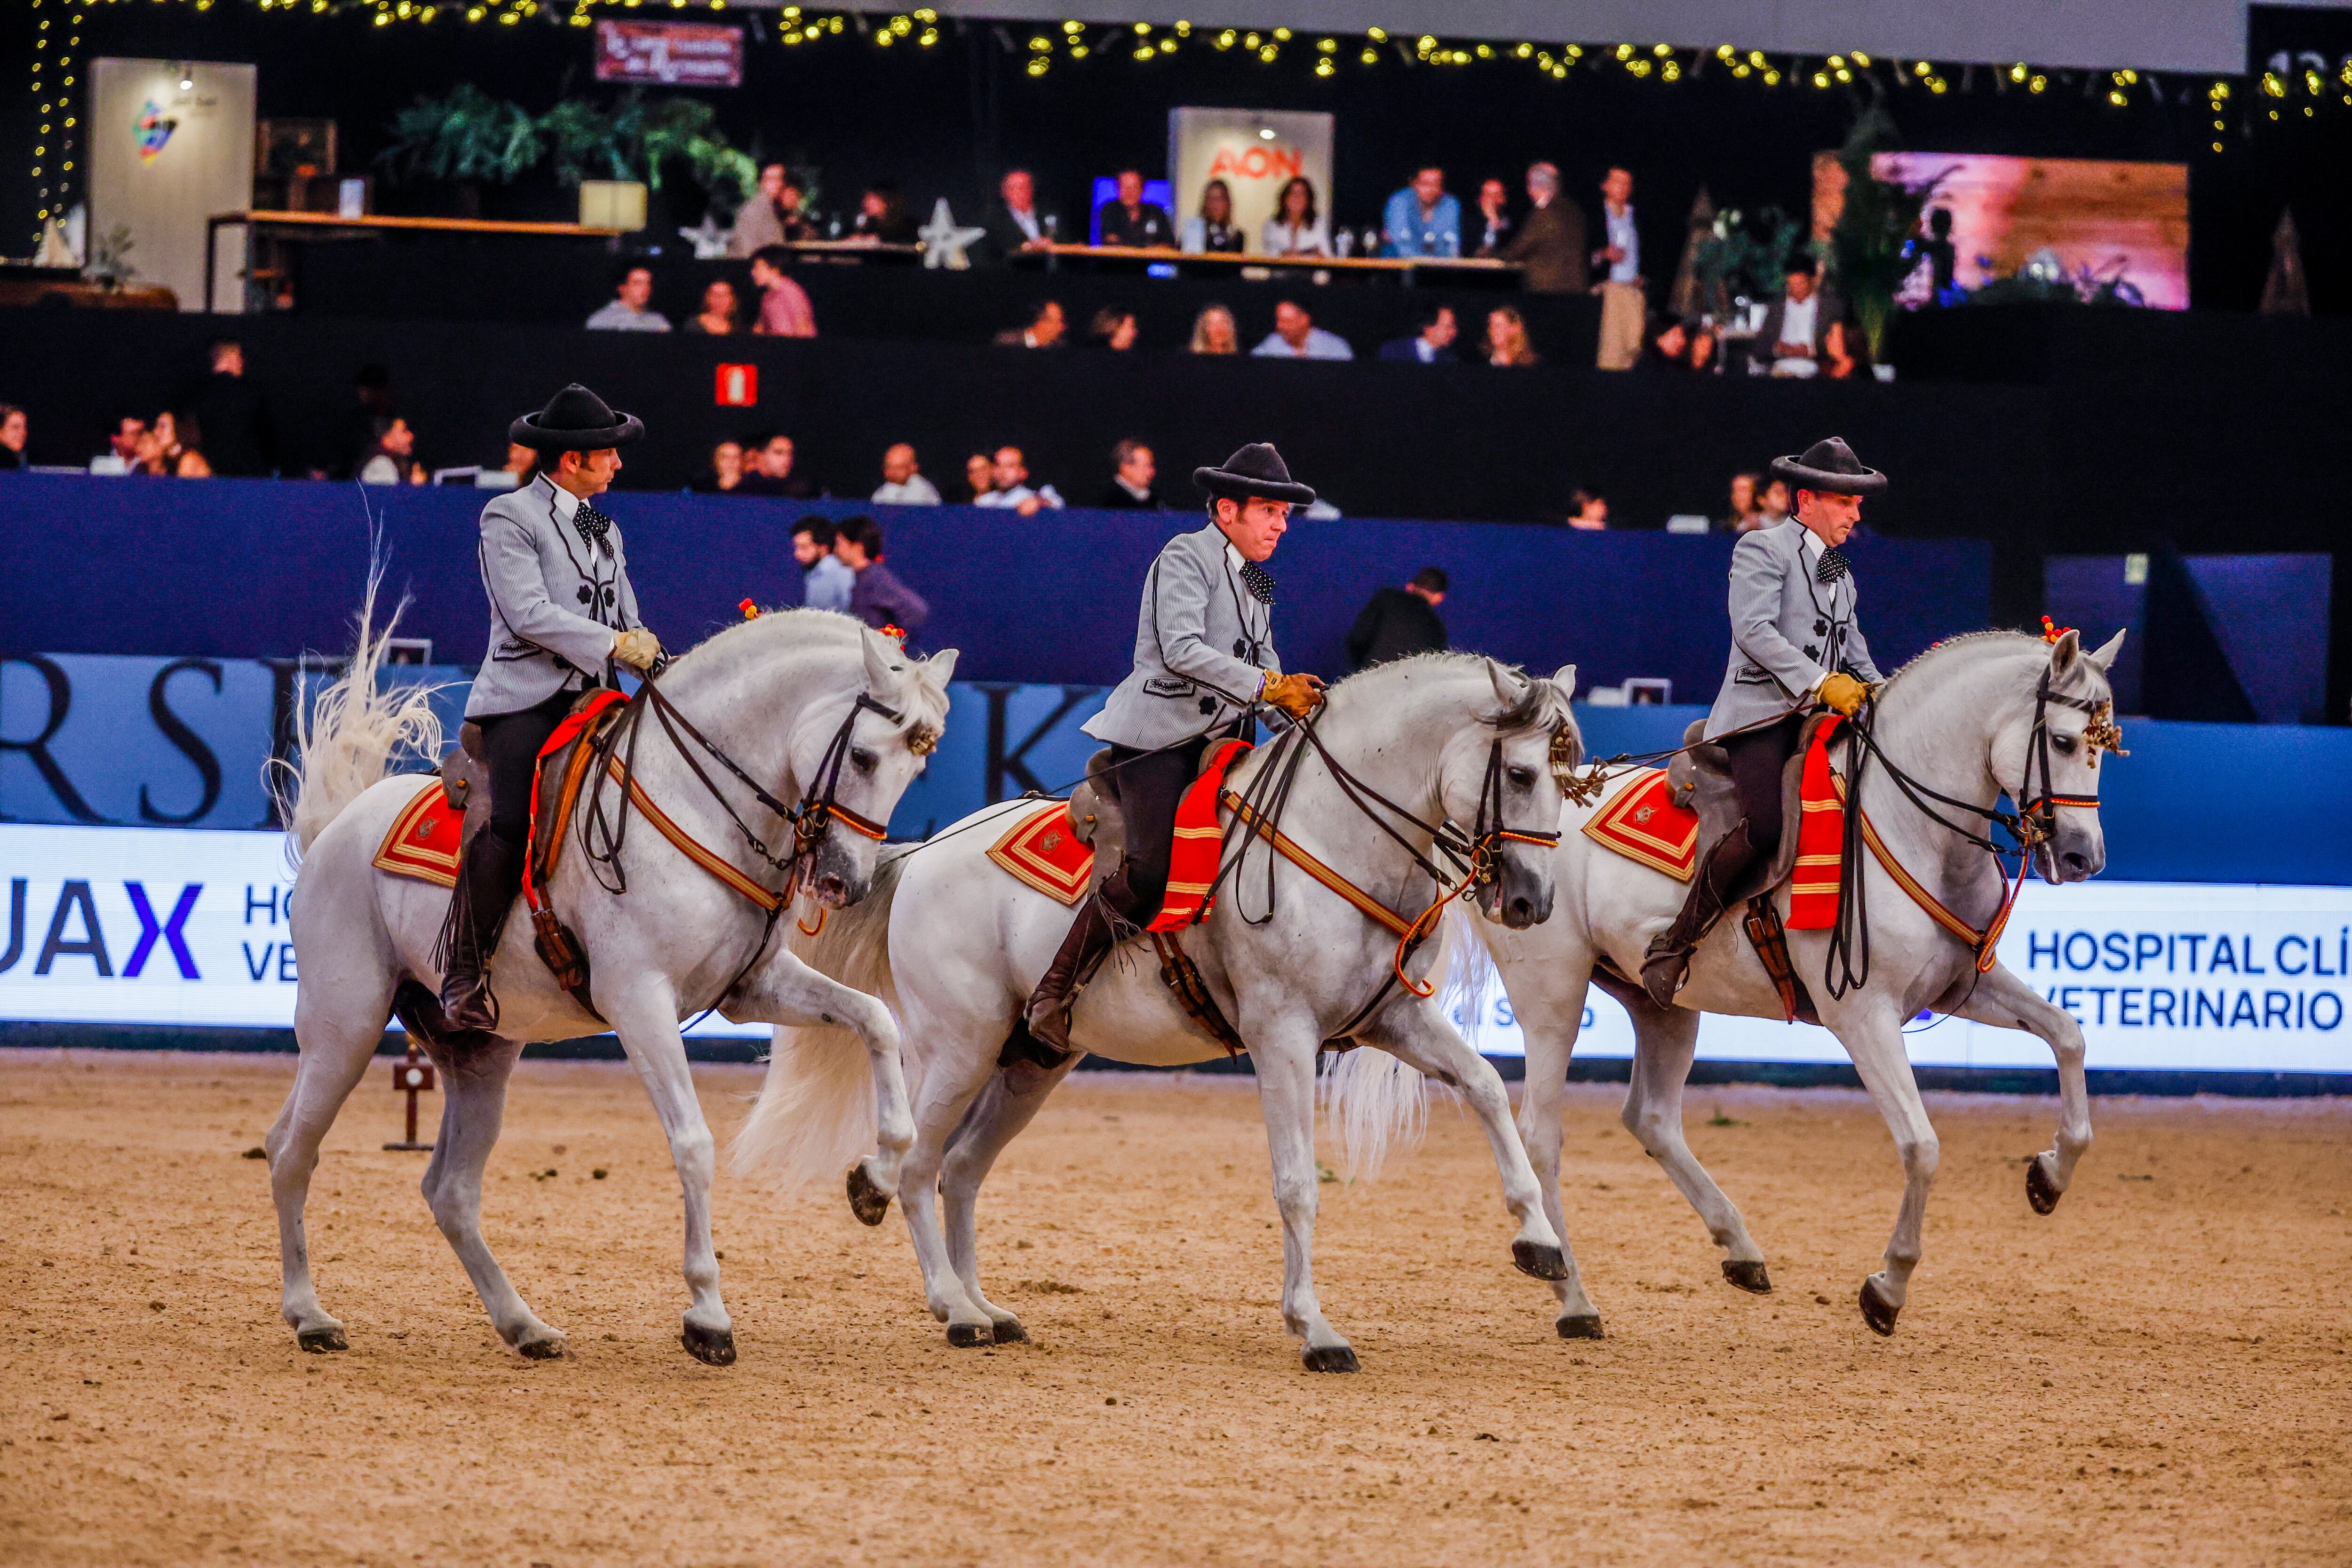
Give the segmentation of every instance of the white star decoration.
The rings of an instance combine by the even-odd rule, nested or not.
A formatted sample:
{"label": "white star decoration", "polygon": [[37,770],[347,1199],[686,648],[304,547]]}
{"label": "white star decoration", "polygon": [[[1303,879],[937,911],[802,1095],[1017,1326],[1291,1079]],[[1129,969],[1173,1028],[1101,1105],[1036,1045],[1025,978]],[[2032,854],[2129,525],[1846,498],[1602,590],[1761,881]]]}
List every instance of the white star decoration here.
{"label": "white star decoration", "polygon": [[984,237],[985,230],[979,227],[963,227],[956,225],[946,198],[937,200],[929,224],[918,231],[923,244],[924,264],[927,268],[969,269],[970,262],[966,253],[968,247]]}
{"label": "white star decoration", "polygon": [[677,234],[694,245],[694,253],[697,259],[722,258],[727,257],[730,230],[719,226],[714,217],[707,214],[703,223],[696,228],[678,227]]}

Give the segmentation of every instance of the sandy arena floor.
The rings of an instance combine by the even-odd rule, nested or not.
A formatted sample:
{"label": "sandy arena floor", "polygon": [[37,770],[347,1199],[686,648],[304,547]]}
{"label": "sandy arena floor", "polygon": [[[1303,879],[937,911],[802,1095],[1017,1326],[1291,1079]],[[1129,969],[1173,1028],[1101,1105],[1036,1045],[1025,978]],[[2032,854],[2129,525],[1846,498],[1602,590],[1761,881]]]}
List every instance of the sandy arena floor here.
{"label": "sandy arena floor", "polygon": [[[865,1230],[833,1191],[783,1205],[723,1180],[716,1205],[740,1363],[711,1370],[679,1349],[677,1188],[643,1093],[620,1066],[526,1063],[488,1184],[488,1233],[527,1299],[572,1337],[568,1360],[530,1364],[501,1348],[414,1187],[425,1156],[380,1152],[399,1123],[380,1064],[330,1140],[310,1208],[323,1299],[351,1327],[348,1353],[302,1355],[278,1317],[277,1249],[258,1142],[290,1079],[290,1058],[1,1054],[0,1560],[11,1563],[2311,1563],[2352,1559],[2352,1329],[2346,1321],[2352,1103],[2116,1100],[2095,1106],[2100,1142],[2054,1217],[2029,1212],[2019,1158],[2047,1144],[2054,1107],[2038,1100],[1936,1097],[1944,1155],[1922,1273],[1896,1338],[1871,1336],[1853,1303],[1891,1224],[1899,1175],[1885,1131],[1859,1093],[1696,1090],[1691,1136],[1767,1247],[1777,1294],[1749,1299],[1724,1285],[1702,1228],[1616,1122],[1613,1088],[1574,1094],[1568,1205],[1606,1342],[1558,1341],[1548,1290],[1511,1271],[1493,1169],[1468,1121],[1440,1107],[1428,1145],[1378,1184],[1324,1186],[1318,1263],[1325,1308],[1364,1360],[1355,1378],[1308,1375],[1277,1321],[1279,1257],[1255,1098],[1244,1079],[1079,1078],[1006,1157],[982,1217],[986,1275],[1035,1335],[1032,1346],[955,1352],[925,1312],[901,1221]],[[705,1104],[724,1136],[757,1080],[747,1068],[700,1072]]]}

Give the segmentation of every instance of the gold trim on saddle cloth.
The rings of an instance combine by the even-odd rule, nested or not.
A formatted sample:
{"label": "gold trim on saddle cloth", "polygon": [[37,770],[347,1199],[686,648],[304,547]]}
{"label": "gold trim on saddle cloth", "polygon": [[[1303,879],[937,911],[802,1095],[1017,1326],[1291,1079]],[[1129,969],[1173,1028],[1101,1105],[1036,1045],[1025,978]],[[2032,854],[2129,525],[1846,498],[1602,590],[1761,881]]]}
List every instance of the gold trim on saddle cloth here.
{"label": "gold trim on saddle cloth", "polygon": [[1084,896],[1093,866],[1093,849],[1081,846],[1082,857],[1070,848],[1078,842],[1068,824],[1066,802],[1053,801],[1037,810],[1021,816],[986,852],[989,858],[1022,883],[1067,906],[1076,906]]}
{"label": "gold trim on saddle cloth", "polygon": [[375,868],[448,888],[455,887],[460,864],[463,816],[449,809],[436,776],[417,775],[421,787],[415,797],[401,810],[387,831],[372,863]]}
{"label": "gold trim on saddle cloth", "polygon": [[1581,828],[1582,834],[1619,854],[1686,883],[1695,873],[1699,824],[1696,812],[1672,805],[1666,772],[1657,769],[1639,769]]}

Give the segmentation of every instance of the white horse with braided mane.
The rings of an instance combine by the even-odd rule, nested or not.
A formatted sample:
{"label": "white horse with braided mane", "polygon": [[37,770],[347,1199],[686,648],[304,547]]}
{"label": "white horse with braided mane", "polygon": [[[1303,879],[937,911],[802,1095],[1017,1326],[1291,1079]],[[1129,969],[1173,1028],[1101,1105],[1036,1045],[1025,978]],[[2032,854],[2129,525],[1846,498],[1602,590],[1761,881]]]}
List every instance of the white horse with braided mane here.
{"label": "white horse with braided mane", "polygon": [[[523,1043],[614,1031],[644,1083],[666,1133],[684,1194],[685,1347],[714,1365],[735,1360],[733,1331],[720,1296],[709,1209],[715,1144],[696,1099],[680,1021],[714,1005],[730,1019],[843,1025],[880,1085],[882,1145],[903,1149],[911,1138],[895,1023],[878,1002],[815,973],[774,939],[763,908],[728,888],[638,816],[606,859],[593,860],[583,839],[561,857],[547,896],[589,954],[594,1016],[560,987],[534,949],[530,921],[510,918],[494,959],[499,1032],[427,1043],[444,1075],[444,1113],[422,1192],[505,1342],[529,1358],[560,1355],[565,1336],[532,1314],[485,1245],[479,1221],[482,1172],[500,1129],[508,1079]],[[303,1206],[322,1138],[374,1055],[404,981],[439,988],[435,950],[450,897],[446,888],[378,870],[372,862],[394,821],[433,778],[387,773],[401,752],[437,752],[441,734],[423,690],[386,691],[375,679],[384,643],[362,612],[358,657],[305,723],[285,813],[299,868],[292,897],[292,932],[300,974],[295,1026],[300,1053],[293,1088],[266,1142],[281,1239],[284,1316],[306,1351],[345,1349],[344,1326],[324,1310],[311,1280]],[[676,659],[658,680],[678,712],[780,803],[824,797],[873,823],[884,823],[941,732],[954,652],[919,660],[844,615],[795,609],[733,626]],[[787,875],[745,839],[791,847],[793,827],[706,755],[707,785],[659,721],[645,720],[634,751],[634,774],[650,799],[694,840],[774,894]],[[812,914],[853,906],[870,886],[879,843],[860,834],[827,831],[798,866],[800,905]]]}
{"label": "white horse with braided mane", "polygon": [[[1937,646],[1899,670],[1877,696],[1874,733],[1882,757],[1863,769],[1862,805],[1890,857],[1959,921],[1981,932],[2004,906],[2005,884],[1993,857],[1952,826],[1979,831],[1998,801],[2056,797],[2051,835],[2032,849],[2032,868],[2050,884],[2082,881],[2101,870],[2106,856],[2096,805],[2099,751],[2116,745],[2107,671],[2123,638],[2085,653],[2071,630],[2053,643],[2015,632],[1978,633]],[[1601,804],[1566,809],[1554,864],[1560,904],[1549,923],[1528,931],[1479,930],[1525,1035],[1527,1059],[1521,1124],[1554,1226],[1567,1237],[1559,1185],[1563,1087],[1591,984],[1598,983],[1633,1015],[1636,1049],[1622,1120],[1691,1204],[1723,1252],[1725,1278],[1751,1292],[1770,1290],[1764,1258],[1736,1207],[1693,1156],[1684,1139],[1681,1101],[1703,1011],[1780,1020],[1781,1000],[1733,910],[1697,950],[1675,1007],[1658,1008],[1637,984],[1646,946],[1681,908],[1684,884],[1597,844],[1580,831]],[[1787,947],[1824,1024],[1839,1037],[1893,1134],[1905,1173],[1905,1190],[1883,1268],[1863,1281],[1859,1307],[1873,1330],[1891,1334],[1921,1254],[1923,1217],[1939,1150],[1905,1050],[1903,1025],[1925,1009],[2040,1036],[2055,1055],[2062,1106],[2053,1145],[2027,1163],[2028,1197],[2038,1214],[2053,1210],[2092,1139],[2084,1068],[2084,1040],[2075,1020],[1997,962],[1980,973],[1973,950],[1904,890],[1876,857],[1855,844],[1867,916],[1869,964],[1864,983],[1837,996],[1830,986],[1831,931],[1789,931]],[[1329,1092],[1364,1117],[1392,1119],[1397,1100],[1418,1100],[1424,1086],[1365,1052],[1336,1068]],[[1555,1288],[1562,1338],[1600,1338],[1602,1325],[1572,1260]],[[1915,802],[1890,773],[1886,763],[1965,806]],[[1774,895],[1786,920],[1787,885]]]}
{"label": "white horse with braided mane", "polygon": [[[853,1205],[869,1225],[884,1216],[877,1193],[901,1192],[929,1307],[959,1346],[1026,1338],[1015,1314],[984,1296],[977,1271],[974,1203],[992,1163],[1085,1052],[1127,1062],[1172,1066],[1216,1058],[1222,1048],[1179,1009],[1148,947],[1122,946],[1080,995],[1072,1017],[1075,1055],[1054,1069],[999,1054],[1071,921],[1068,908],[999,869],[986,851],[1032,802],[984,812],[914,850],[887,853],[868,899],[795,946],[815,967],[897,1007],[904,1028],[917,1134],[901,1164],[887,1144],[849,1172]],[[1399,939],[1258,838],[1182,943],[1219,1008],[1248,1047],[1257,1079],[1286,1249],[1281,1314],[1312,1371],[1354,1371],[1355,1352],[1325,1318],[1313,1286],[1310,1246],[1318,1194],[1313,1127],[1317,1057],[1339,1031],[1457,1089],[1485,1126],[1517,1233],[1511,1250],[1521,1270],[1549,1279],[1564,1273],[1556,1221],[1548,1219],[1497,1072],[1463,1040],[1434,999],[1391,981]],[[1315,751],[1302,758],[1278,829],[1385,908],[1409,919],[1433,903],[1431,830],[1442,821],[1549,832],[1563,801],[1549,763],[1579,746],[1569,704],[1573,671],[1535,679],[1481,658],[1441,654],[1379,667],[1333,686],[1315,725],[1321,744],[1355,784],[1402,808],[1382,829]],[[762,1094],[734,1150],[738,1170],[786,1182],[834,1178],[875,1144],[866,1053],[837,1029],[781,1029]],[[1495,874],[1475,894],[1481,913],[1513,929],[1538,925],[1553,907],[1549,853],[1497,837],[1482,848]],[[1244,757],[1227,777],[1244,800],[1284,758],[1271,743]],[[1417,983],[1443,961],[1433,942],[1402,966]],[[1376,1145],[1390,1129],[1359,1127]]]}

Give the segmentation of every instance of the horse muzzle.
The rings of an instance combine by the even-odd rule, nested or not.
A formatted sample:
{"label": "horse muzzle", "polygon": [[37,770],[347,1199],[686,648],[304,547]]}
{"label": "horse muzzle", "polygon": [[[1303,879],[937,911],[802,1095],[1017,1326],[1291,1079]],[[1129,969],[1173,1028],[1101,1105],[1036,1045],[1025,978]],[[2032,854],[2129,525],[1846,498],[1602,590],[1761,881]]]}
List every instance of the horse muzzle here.
{"label": "horse muzzle", "polygon": [[1555,889],[1551,879],[1517,864],[1515,857],[1499,858],[1496,877],[1478,894],[1479,908],[1488,919],[1514,930],[1527,929],[1548,921],[1552,911]]}
{"label": "horse muzzle", "polygon": [[818,847],[804,882],[809,893],[820,906],[833,910],[858,903],[866,894],[871,886],[871,868],[858,865],[860,858],[844,846],[829,843]]}
{"label": "horse muzzle", "polygon": [[2062,824],[2047,842],[2035,849],[2035,870],[2048,884],[2060,885],[2085,881],[2104,870],[2105,857],[2103,833]]}

